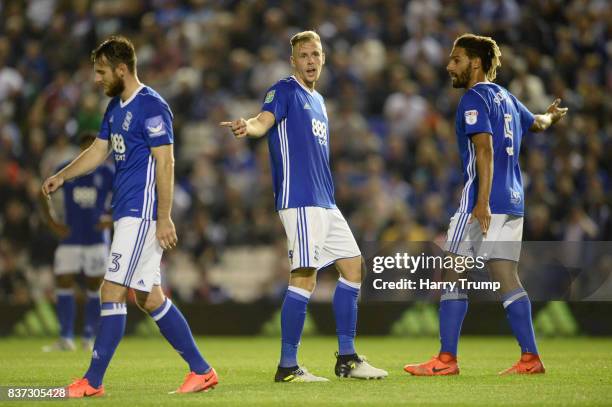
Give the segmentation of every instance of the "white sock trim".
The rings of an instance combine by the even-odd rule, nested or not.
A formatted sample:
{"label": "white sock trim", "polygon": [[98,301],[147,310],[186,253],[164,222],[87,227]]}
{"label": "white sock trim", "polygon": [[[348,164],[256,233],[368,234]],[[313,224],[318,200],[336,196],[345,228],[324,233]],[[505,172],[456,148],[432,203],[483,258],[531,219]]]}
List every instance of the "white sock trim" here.
{"label": "white sock trim", "polygon": [[74,295],[74,289],[72,288],[56,288],[55,291],[56,296],[63,295]]}
{"label": "white sock trim", "polygon": [[126,315],[127,313],[127,308],[125,303],[114,303],[112,309],[102,309],[100,314],[102,317],[106,316],[115,315]]}
{"label": "white sock trim", "polygon": [[288,290],[293,292],[308,299],[309,299],[312,293],[304,289],[298,287],[292,286],[288,286]]}
{"label": "white sock trim", "polygon": [[344,284],[357,290],[360,290],[361,284],[361,283],[352,282],[347,280],[342,277],[339,277],[338,281],[343,283]]}
{"label": "white sock trim", "polygon": [[506,308],[514,302],[519,299],[525,296],[527,296],[527,292],[526,291],[522,291],[512,296],[503,302],[503,307]]}
{"label": "white sock trim", "polygon": [[164,317],[170,309],[172,305],[172,304],[171,300],[168,298],[166,298],[165,305],[162,311],[158,314],[154,316],[152,316],[153,320],[157,322],[158,321]]}

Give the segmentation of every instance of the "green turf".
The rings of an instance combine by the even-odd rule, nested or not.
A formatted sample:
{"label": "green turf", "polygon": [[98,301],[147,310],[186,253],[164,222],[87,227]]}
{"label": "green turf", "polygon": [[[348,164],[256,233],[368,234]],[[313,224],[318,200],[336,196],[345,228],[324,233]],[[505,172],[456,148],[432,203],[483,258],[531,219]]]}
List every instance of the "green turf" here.
{"label": "green turf", "polygon": [[[301,348],[300,358],[311,372],[331,378],[330,383],[300,383],[278,384],[272,382],[278,354],[278,340],[267,338],[216,338],[198,338],[199,346],[220,374],[220,385],[211,392],[187,395],[167,395],[182,382],[186,369],[180,357],[160,338],[149,339],[125,338],[120,345],[105,378],[107,394],[103,399],[71,400],[71,406],[80,404],[121,406],[160,405],[191,405],[202,404],[219,406],[252,405],[304,406],[309,405],[403,405],[407,404],[472,405],[612,405],[612,339],[565,339],[540,341],[540,348],[548,371],[545,375],[514,377],[497,377],[496,372],[513,364],[517,356],[518,348],[512,338],[463,338],[461,344],[461,376],[428,378],[407,376],[402,369],[404,363],[422,361],[436,352],[436,341],[432,339],[360,338],[357,347],[374,365],[388,370],[391,376],[381,381],[337,380],[333,374],[335,339],[330,337],[305,338]],[[84,352],[44,354],[39,350],[48,340],[2,339],[0,343],[0,385],[39,386],[64,386],[71,378],[81,375],[88,366],[89,354]],[[39,401],[28,404],[42,405]]]}

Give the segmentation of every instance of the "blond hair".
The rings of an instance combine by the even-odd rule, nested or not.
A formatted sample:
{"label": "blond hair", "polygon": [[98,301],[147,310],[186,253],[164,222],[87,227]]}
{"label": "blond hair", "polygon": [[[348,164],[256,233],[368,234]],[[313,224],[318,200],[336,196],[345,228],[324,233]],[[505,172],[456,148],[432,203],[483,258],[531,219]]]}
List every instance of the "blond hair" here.
{"label": "blond hair", "polygon": [[499,66],[501,66],[501,52],[495,40],[490,37],[480,36],[472,34],[463,34],[456,39],[454,43],[454,47],[459,47],[465,49],[466,53],[469,58],[480,58],[483,70],[488,81],[493,81],[496,77],[496,71]]}
{"label": "blond hair", "polygon": [[292,37],[290,41],[292,53],[292,55],[298,44],[305,42],[312,41],[321,43],[320,37],[315,31],[309,30],[311,31],[306,31],[300,32],[296,34]]}

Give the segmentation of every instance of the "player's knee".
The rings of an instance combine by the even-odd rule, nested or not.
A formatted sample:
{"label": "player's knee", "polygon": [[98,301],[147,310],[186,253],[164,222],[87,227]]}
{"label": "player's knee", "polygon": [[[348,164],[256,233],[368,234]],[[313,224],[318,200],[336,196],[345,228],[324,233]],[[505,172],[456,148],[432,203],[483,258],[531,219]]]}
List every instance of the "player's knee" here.
{"label": "player's knee", "polygon": [[135,304],[142,312],[147,313],[147,309],[144,306],[144,302],[141,302],[137,300],[136,299]]}
{"label": "player's knee", "polygon": [[311,281],[303,287],[300,287],[312,293],[315,290],[316,286],[316,279],[314,279]]}
{"label": "player's knee", "polygon": [[102,302],[125,302],[126,300],[127,288],[123,286],[107,281],[103,281],[100,289]]}
{"label": "player's knee", "polygon": [[308,281],[302,280],[294,281],[290,281],[289,285],[295,287],[308,291],[312,293],[314,290],[316,286],[316,281],[317,280],[313,279]]}
{"label": "player's knee", "polygon": [[500,294],[504,294],[515,290],[522,287],[518,274],[517,264],[515,262],[503,260],[498,260],[494,261],[490,261],[487,265],[490,273],[491,280],[500,283]]}
{"label": "player's knee", "polygon": [[143,305],[141,308],[143,311],[149,314],[156,310],[163,304],[163,300],[147,300]]}
{"label": "player's knee", "polygon": [[351,282],[361,283],[362,279],[365,274],[365,263],[363,260],[362,256],[352,258],[348,259],[341,259],[336,262],[336,266],[340,275],[345,279]]}
{"label": "player's knee", "polygon": [[154,289],[151,293],[143,292],[136,292],[136,303],[139,309],[149,314],[159,308],[163,304],[165,297],[160,289],[158,293],[158,291]]}
{"label": "player's knee", "polygon": [[148,312],[147,303],[147,296],[136,294],[135,299],[135,303],[138,308],[142,311],[146,313]]}
{"label": "player's knee", "polygon": [[512,292],[518,289],[522,288],[522,286],[520,282],[508,281],[498,281],[500,284],[499,290],[499,294],[503,296],[504,295],[508,293]]}
{"label": "player's knee", "polygon": [[310,292],[314,291],[316,284],[316,270],[312,268],[301,268],[293,271],[290,277],[289,285],[306,290]]}

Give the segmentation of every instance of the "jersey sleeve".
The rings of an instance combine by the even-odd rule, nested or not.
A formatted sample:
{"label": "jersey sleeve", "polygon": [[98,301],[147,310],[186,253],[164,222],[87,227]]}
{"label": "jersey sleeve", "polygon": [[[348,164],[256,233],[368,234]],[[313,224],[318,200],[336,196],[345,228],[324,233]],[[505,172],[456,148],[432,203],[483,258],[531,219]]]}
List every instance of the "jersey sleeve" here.
{"label": "jersey sleeve", "polygon": [[173,143],[172,113],[167,105],[158,99],[155,99],[145,105],[147,106],[143,110],[144,116],[143,120],[144,128],[144,136],[146,141],[150,147],[154,147],[171,144]]}
{"label": "jersey sleeve", "polygon": [[463,121],[465,130],[464,135],[469,136],[479,133],[486,133],[493,134],[492,128],[489,116],[489,109],[484,100],[480,95],[473,90],[469,90],[463,97],[459,106],[460,113]]}
{"label": "jersey sleeve", "polygon": [[277,83],[268,90],[265,97],[262,108],[262,111],[267,111],[273,114],[277,123],[286,117],[287,113],[287,89],[279,83]]}
{"label": "jersey sleeve", "polygon": [[111,129],[110,130],[109,116],[109,112],[111,111],[114,104],[114,99],[111,99],[111,100],[108,104],[105,112],[103,117],[98,137],[99,138],[103,140],[109,140]]}
{"label": "jersey sleeve", "polygon": [[535,121],[535,117],[523,103],[522,103],[513,95],[512,97],[515,102],[515,104],[519,113],[521,123],[521,127],[524,132],[521,134],[526,134]]}

